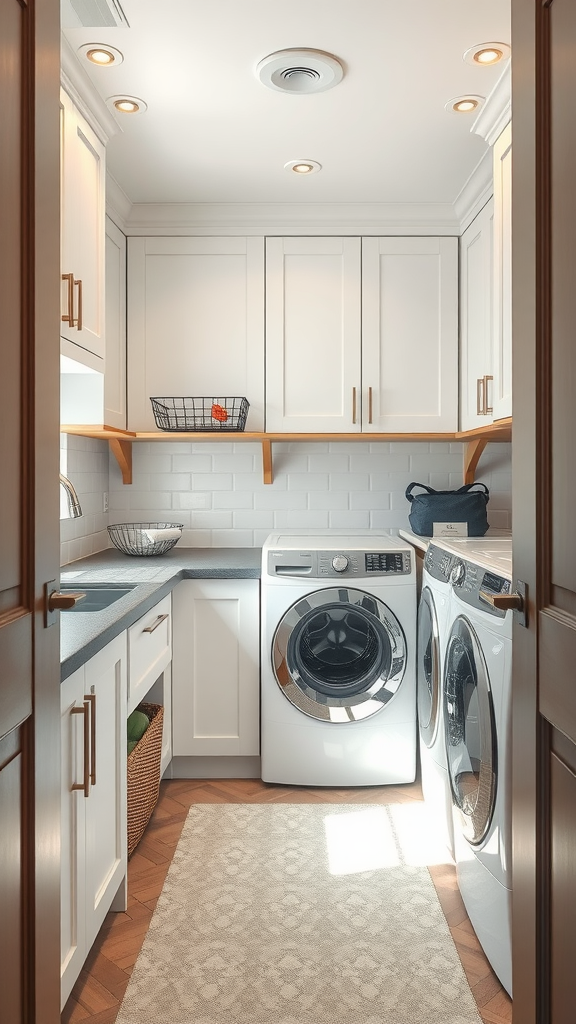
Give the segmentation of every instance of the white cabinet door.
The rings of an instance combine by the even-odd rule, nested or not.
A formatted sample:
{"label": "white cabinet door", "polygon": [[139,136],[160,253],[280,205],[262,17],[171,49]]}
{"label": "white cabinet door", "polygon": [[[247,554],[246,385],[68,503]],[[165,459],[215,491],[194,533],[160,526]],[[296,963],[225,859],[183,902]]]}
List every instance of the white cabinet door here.
{"label": "white cabinet door", "polygon": [[61,1006],[65,1003],[94,940],[126,873],[127,851],[126,794],[126,638],[125,632],[109,644],[83,667],[61,684],[62,788],[61,837]]}
{"label": "white cabinet door", "polygon": [[127,674],[126,637],[122,634],[91,659],[85,666],[85,693],[92,705],[93,723],[90,797],[86,802],[86,932],[87,949],[91,947],[126,872],[127,852],[127,814],[126,810],[127,786],[126,678]]}
{"label": "white cabinet door", "polygon": [[264,421],[264,239],[256,237],[156,237],[129,239],[128,253],[128,425],[131,430],[156,430],[149,397],[171,396],[246,397],[250,403],[246,430],[263,430]]}
{"label": "white cabinet door", "polygon": [[105,321],[106,351],[104,389],[104,412],[102,421],[105,425],[126,429],[127,412],[126,407],[126,237],[109,218],[106,218],[105,257]]}
{"label": "white cabinet door", "polygon": [[437,432],[457,430],[458,417],[458,242],[456,238],[376,237],[362,239],[362,429],[366,431],[399,432]]}
{"label": "white cabinet door", "polygon": [[460,245],[460,399],[461,430],[469,430],[484,425],[493,419],[492,338],[493,306],[493,236],[494,206],[492,198],[484,207],[461,236]]}
{"label": "white cabinet door", "polygon": [[306,238],[290,237],[266,239],[266,429],[270,432],[356,432],[360,430],[361,351],[360,346],[361,318],[360,238]]}
{"label": "white cabinet door", "polygon": [[255,580],[183,580],[173,591],[173,678],[172,697],[173,719],[173,755],[257,755],[259,751],[259,582]]}
{"label": "white cabinet door", "polygon": [[62,310],[61,331],[63,353],[97,369],[103,369],[105,330],[105,248],[104,242],[105,208],[105,148],[65,92],[61,91],[61,274],[68,279],[62,281]]}
{"label": "white cabinet door", "polygon": [[511,186],[512,130],[509,124],[496,141],[493,149],[494,173],[494,289],[493,370],[494,382],[493,415],[495,420],[512,415],[512,318],[511,295]]}

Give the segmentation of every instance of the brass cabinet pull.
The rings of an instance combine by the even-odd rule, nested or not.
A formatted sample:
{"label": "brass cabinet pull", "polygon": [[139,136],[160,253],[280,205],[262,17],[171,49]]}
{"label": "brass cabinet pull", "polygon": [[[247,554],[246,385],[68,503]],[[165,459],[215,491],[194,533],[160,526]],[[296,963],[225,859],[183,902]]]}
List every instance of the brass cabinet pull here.
{"label": "brass cabinet pull", "polygon": [[484,383],[484,414],[488,415],[493,413],[493,407],[487,405],[488,399],[488,382],[493,380],[493,375],[485,375],[483,379]]}
{"label": "brass cabinet pull", "polygon": [[82,280],[78,279],[74,281],[74,285],[78,285],[78,315],[75,324],[77,326],[77,330],[80,331],[83,329],[83,301]]}
{"label": "brass cabinet pull", "polygon": [[480,589],[479,594],[481,598],[493,607],[500,610],[507,610],[511,609],[521,611],[524,606],[524,598],[520,593],[500,594],[493,594]]}
{"label": "brass cabinet pull", "polygon": [[48,598],[47,606],[49,612],[67,610],[74,607],[78,603],[86,598],[86,592],[72,592],[62,593],[55,590],[51,592]]}
{"label": "brass cabinet pull", "polygon": [[485,402],[485,377],[477,378],[477,416],[486,415]]}
{"label": "brass cabinet pull", "polygon": [[74,273],[64,274],[64,272],[61,276],[62,281],[66,281],[68,286],[67,289],[67,314],[62,314],[61,320],[68,323],[70,327],[75,327],[74,314],[74,297],[73,293],[74,285]]}
{"label": "brass cabinet pull", "polygon": [[83,707],[73,707],[70,714],[81,714],[84,716],[83,737],[83,756],[84,760],[83,767],[83,783],[73,783],[71,788],[73,791],[78,790],[83,790],[85,799],[90,796],[90,769],[89,765],[90,755],[89,707],[89,702],[85,701]]}
{"label": "brass cabinet pull", "polygon": [[368,387],[368,423],[372,425],[373,419],[373,391],[372,387]]}
{"label": "brass cabinet pull", "polygon": [[352,423],[356,425],[357,405],[357,399],[356,397],[357,391],[356,387],[352,387]]}
{"label": "brass cabinet pull", "polygon": [[164,613],[166,614],[159,615],[155,621],[152,625],[147,627],[142,630],[143,633],[152,633],[158,628],[161,623],[169,617],[169,613]]}
{"label": "brass cabinet pull", "polygon": [[92,693],[84,696],[84,700],[89,703],[90,709],[90,744],[91,748],[90,769],[90,779],[92,786],[96,786],[96,695]]}

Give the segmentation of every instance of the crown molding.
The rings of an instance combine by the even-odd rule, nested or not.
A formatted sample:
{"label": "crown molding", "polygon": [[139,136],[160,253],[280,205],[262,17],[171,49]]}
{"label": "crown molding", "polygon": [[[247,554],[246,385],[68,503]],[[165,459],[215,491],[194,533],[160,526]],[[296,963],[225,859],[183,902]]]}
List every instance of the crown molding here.
{"label": "crown molding", "polygon": [[187,204],[148,204],[134,203],[126,220],[126,231],[128,235],[291,235],[311,234],[328,235],[459,235],[459,224],[452,204],[387,204],[383,203],[315,204],[261,204],[257,203]]}
{"label": "crown molding", "polygon": [[471,128],[471,132],[478,134],[491,146],[511,120],[511,64],[509,59],[507,64],[487,99]]}
{"label": "crown molding", "polygon": [[122,131],[120,126],[93,85],[88,75],[83,69],[65,36],[61,35],[61,82],[62,86],[71,98],[103,145],[107,144],[110,138]]}
{"label": "crown molding", "polygon": [[124,191],[111,174],[107,170],[106,177],[106,212],[109,217],[124,234],[127,234],[127,229],[128,222],[132,208],[132,203]]}
{"label": "crown molding", "polygon": [[472,173],[454,202],[454,210],[459,223],[459,230],[463,233],[493,194],[493,165],[492,150],[488,148]]}

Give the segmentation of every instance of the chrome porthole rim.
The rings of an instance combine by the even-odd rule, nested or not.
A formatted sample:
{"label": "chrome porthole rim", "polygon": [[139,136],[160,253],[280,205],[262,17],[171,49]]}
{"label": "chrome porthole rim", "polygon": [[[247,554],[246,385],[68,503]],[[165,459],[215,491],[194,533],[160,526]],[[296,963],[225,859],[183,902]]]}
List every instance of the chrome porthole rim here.
{"label": "chrome porthole rim", "polygon": [[[407,646],[404,631],[394,612],[382,601],[373,594],[350,587],[335,587],[313,592],[299,598],[283,615],[275,630],[272,641],[271,664],[276,683],[286,698],[302,713],[316,720],[339,724],[365,720],[380,712],[391,703],[400,688],[406,671],[407,659]],[[375,681],[359,694],[340,698],[324,695],[323,701],[319,700],[320,694],[306,682],[298,671],[288,665],[287,658],[289,636],[304,617],[328,604],[339,604],[350,607],[365,617],[376,618],[387,637],[392,651],[392,664],[390,673],[381,673]],[[364,601],[368,601],[376,610],[377,614],[362,606]]]}

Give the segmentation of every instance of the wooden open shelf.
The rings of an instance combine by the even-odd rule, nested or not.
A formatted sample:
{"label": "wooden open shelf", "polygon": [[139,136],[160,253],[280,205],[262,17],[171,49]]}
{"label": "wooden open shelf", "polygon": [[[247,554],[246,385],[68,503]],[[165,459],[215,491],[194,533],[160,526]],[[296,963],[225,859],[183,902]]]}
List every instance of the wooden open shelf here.
{"label": "wooden open shelf", "polygon": [[201,442],[258,442],[262,449],[263,479],[265,484],[273,483],[273,460],[272,447],[274,443],[327,441],[332,442],[407,442],[456,441],[465,442],[463,473],[465,483],[472,483],[478,462],[488,442],[509,442],[512,435],[512,419],[503,419],[471,431],[435,433],[277,433],[217,431],[209,432],[176,432],[168,431],[146,432],[132,432],[100,425],[62,425],[60,432],[106,440],[120,467],[124,484],[132,484],[132,444],[139,441],[151,442],[174,441]]}

